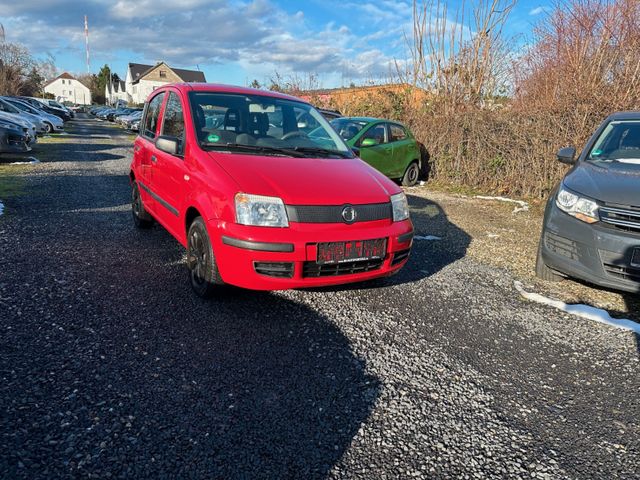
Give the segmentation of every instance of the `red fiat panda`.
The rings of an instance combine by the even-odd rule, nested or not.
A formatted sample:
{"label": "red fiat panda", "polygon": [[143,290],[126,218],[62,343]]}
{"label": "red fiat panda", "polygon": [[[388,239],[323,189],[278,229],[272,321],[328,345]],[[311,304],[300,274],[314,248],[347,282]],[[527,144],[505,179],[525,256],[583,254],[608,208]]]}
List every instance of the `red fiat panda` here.
{"label": "red fiat panda", "polygon": [[224,283],[251,289],[270,290],[331,285],[367,280],[392,274],[406,264],[414,236],[406,198],[398,186],[354,155],[323,117],[308,103],[288,95],[245,88],[207,84],[175,84],[156,89],[146,103],[130,171],[133,219],[138,228],[149,228],[156,220],[187,248],[187,264],[192,287],[198,295],[209,298]]}

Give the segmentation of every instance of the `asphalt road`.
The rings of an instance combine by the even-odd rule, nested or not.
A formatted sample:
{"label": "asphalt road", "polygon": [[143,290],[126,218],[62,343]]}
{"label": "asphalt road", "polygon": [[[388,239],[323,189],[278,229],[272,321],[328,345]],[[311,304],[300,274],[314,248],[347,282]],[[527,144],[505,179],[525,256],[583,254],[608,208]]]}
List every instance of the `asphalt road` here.
{"label": "asphalt road", "polygon": [[145,233],[134,229],[130,216],[127,172],[131,154],[130,141],[121,131],[92,119],[75,120],[70,136],[34,151],[44,162],[31,168],[23,196],[11,198],[0,224],[0,478],[196,478],[201,479],[356,478],[640,478],[640,346],[634,335],[520,300],[510,274],[464,257],[471,237],[447,220],[444,210],[425,196],[411,195],[412,214],[418,234],[443,236],[440,242],[417,241],[408,267],[384,284],[359,285],[346,288],[268,293],[232,290],[217,300],[201,301],[190,292],[182,248],[159,226]]}

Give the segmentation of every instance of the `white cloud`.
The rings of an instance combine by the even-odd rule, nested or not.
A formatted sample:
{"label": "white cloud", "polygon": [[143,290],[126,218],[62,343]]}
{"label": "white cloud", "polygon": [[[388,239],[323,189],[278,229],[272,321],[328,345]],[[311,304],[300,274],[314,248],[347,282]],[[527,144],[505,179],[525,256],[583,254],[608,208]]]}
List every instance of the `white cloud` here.
{"label": "white cloud", "polygon": [[550,10],[549,7],[543,6],[539,6],[529,11],[529,15],[534,16],[536,16],[546,12]]}

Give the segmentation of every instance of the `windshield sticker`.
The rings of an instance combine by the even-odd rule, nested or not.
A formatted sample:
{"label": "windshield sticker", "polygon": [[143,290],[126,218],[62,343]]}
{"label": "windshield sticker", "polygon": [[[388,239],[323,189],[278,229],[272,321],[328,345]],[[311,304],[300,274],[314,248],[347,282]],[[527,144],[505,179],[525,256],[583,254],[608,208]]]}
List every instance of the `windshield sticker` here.
{"label": "windshield sticker", "polygon": [[209,142],[216,143],[220,141],[220,136],[219,136],[215,134],[211,134],[209,135],[208,135],[207,139]]}
{"label": "windshield sticker", "polygon": [[602,150],[598,150],[600,149],[592,151],[592,156],[599,156],[603,153]]}

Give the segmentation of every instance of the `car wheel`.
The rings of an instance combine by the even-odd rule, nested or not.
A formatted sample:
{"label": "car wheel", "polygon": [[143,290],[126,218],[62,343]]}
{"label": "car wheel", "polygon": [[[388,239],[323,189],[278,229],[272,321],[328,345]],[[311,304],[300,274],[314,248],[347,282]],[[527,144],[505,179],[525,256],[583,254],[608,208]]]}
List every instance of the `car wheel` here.
{"label": "car wheel", "polygon": [[211,298],[219,287],[224,283],[221,278],[216,264],[215,259],[207,231],[202,217],[197,217],[191,224],[188,231],[187,240],[187,264],[189,271],[189,276],[191,287],[197,295],[203,298]]}
{"label": "car wheel", "polygon": [[564,278],[563,276],[547,266],[544,262],[542,255],[542,238],[539,244],[536,262],[536,267],[535,272],[537,277],[547,281],[554,282],[560,281]]}
{"label": "car wheel", "polygon": [[45,122],[45,130],[46,134],[48,134],[52,133],[53,129],[53,125],[47,122]]}
{"label": "car wheel", "polygon": [[150,228],[153,224],[153,217],[145,210],[140,194],[137,182],[134,182],[132,189],[132,214],[135,226],[140,229],[146,229]]}
{"label": "car wheel", "polygon": [[414,161],[408,167],[402,179],[402,186],[411,186],[415,185],[418,181],[420,173],[420,169],[418,163]]}

